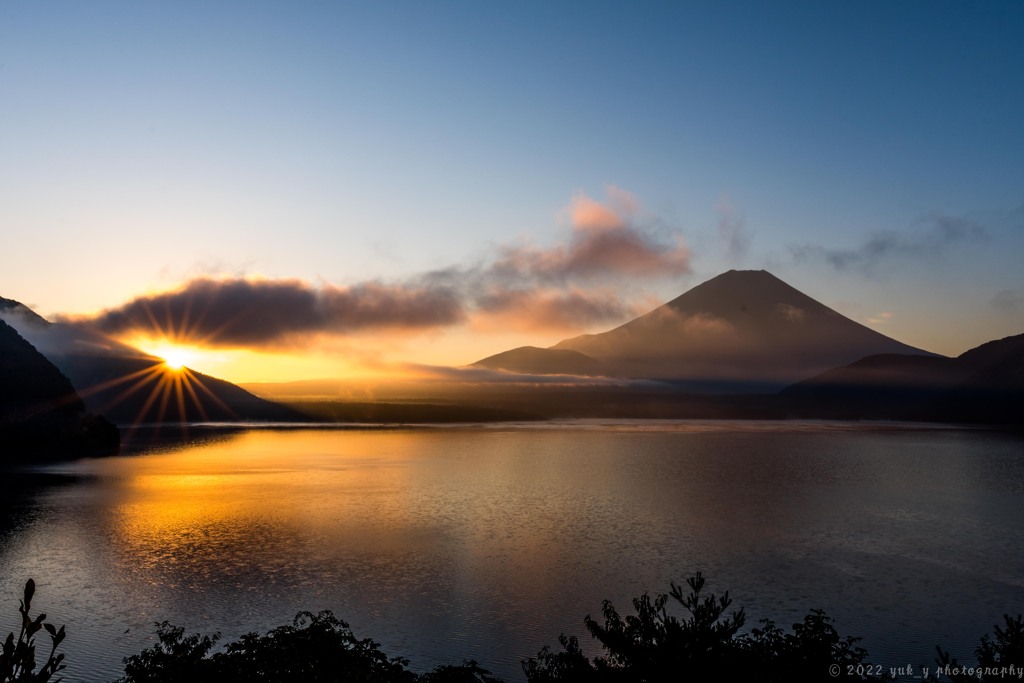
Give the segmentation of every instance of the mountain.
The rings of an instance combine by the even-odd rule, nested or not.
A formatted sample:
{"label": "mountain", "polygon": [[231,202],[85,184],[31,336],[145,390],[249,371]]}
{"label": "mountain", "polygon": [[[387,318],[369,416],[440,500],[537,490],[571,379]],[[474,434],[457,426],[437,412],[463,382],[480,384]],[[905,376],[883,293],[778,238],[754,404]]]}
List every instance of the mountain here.
{"label": "mountain", "polygon": [[17,301],[0,297],[0,316],[5,314],[18,316],[30,323],[41,326],[49,325],[50,323],[23,304]]}
{"label": "mountain", "polygon": [[479,360],[473,365],[497,370],[510,369],[526,374],[545,375],[555,375],[560,374],[584,376],[601,376],[609,374],[610,369],[600,362],[577,351],[565,349],[547,349],[530,346],[523,346]]}
{"label": "mountain", "polygon": [[86,405],[119,424],[214,421],[299,421],[305,418],[289,408],[260,398],[230,382],[188,369],[168,370],[160,358],[77,354],[56,356],[54,360],[80,389]]}
{"label": "mountain", "polygon": [[0,318],[5,319],[35,346],[67,376],[88,410],[102,415],[119,424],[207,421],[288,421],[304,419],[298,413],[286,407],[257,397],[234,384],[187,369],[172,372],[160,359],[118,342],[86,327],[70,324],[48,322],[20,303],[7,299],[0,299]]}
{"label": "mountain", "polygon": [[867,357],[849,365],[832,369],[787,388],[779,393],[790,416],[853,419],[888,419],[1024,425],[1024,334],[986,343],[954,358],[945,358],[892,354]]}
{"label": "mountain", "polygon": [[[811,298],[765,271],[729,271],[701,284],[648,313],[611,330],[567,339],[545,350],[549,357],[542,362],[535,354],[527,364],[513,352],[490,357],[476,364],[518,372],[529,372],[531,367],[559,368],[554,352],[573,351],[595,361],[611,376],[670,381],[685,391],[774,391],[805,378],[870,355],[886,353],[934,355],[892,339],[851,320]],[[493,360],[505,356],[503,364]]]}
{"label": "mountain", "polygon": [[971,369],[970,375],[936,400],[932,407],[931,418],[947,421],[960,421],[980,423],[1024,425],[1024,333],[987,343],[959,355],[957,361]]}
{"label": "mountain", "polygon": [[72,455],[112,453],[117,451],[119,442],[118,430],[106,420],[85,413],[85,406],[67,378],[12,327],[0,319],[0,443],[3,447],[3,461],[25,458],[43,453],[54,455]]}
{"label": "mountain", "polygon": [[882,354],[864,358],[845,366],[831,369],[786,388],[779,395],[793,417],[845,419],[875,419],[928,420],[932,403],[970,376],[971,370],[952,358],[894,354]]}

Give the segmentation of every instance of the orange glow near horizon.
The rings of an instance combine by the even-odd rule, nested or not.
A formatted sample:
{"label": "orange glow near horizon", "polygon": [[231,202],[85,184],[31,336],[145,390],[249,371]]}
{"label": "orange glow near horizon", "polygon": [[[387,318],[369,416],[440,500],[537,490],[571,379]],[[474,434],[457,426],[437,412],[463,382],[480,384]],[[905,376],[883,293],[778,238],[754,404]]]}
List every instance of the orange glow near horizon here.
{"label": "orange glow near horizon", "polygon": [[340,353],[316,346],[309,348],[284,348],[265,351],[241,348],[213,348],[162,339],[134,337],[121,340],[125,343],[161,360],[160,366],[172,375],[188,370],[199,372],[235,383],[272,383],[333,378],[374,378],[403,373],[377,361],[355,359],[351,353]]}
{"label": "orange glow near horizon", "polygon": [[[231,348],[208,346],[201,340],[192,340],[180,335],[139,335],[121,338],[120,341],[161,359],[166,369],[179,370],[183,367],[235,383],[282,383],[311,380],[343,380],[347,382],[374,382],[384,380],[413,380],[425,374],[415,366],[461,367],[506,349],[536,342],[536,335],[491,331],[485,335],[475,335],[473,330],[457,329],[449,331],[416,336],[384,334],[354,337],[344,340],[334,338],[308,339],[302,345],[267,348]],[[551,338],[545,343],[555,343],[558,338]]]}

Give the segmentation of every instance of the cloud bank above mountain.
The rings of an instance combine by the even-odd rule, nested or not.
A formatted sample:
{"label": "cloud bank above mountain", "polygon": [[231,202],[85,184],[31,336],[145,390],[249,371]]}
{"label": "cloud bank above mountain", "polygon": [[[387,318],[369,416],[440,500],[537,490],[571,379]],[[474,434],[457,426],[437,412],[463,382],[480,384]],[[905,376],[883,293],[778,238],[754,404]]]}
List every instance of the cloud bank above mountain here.
{"label": "cloud bank above mountain", "polygon": [[575,196],[568,208],[569,232],[564,241],[547,247],[530,244],[498,245],[491,258],[470,266],[453,266],[391,282],[371,280],[346,285],[290,279],[195,277],[171,291],[143,295],[91,317],[63,319],[76,324],[93,326],[107,334],[124,337],[136,335],[168,337],[212,347],[275,347],[297,345],[320,335],[349,335],[384,331],[405,333],[446,328],[464,324],[480,329],[549,330],[574,331],[590,325],[620,322],[643,311],[652,302],[639,286],[661,279],[689,274],[691,254],[678,231],[667,235],[644,224],[638,200],[625,191],[609,187],[607,201],[599,202],[584,195]]}

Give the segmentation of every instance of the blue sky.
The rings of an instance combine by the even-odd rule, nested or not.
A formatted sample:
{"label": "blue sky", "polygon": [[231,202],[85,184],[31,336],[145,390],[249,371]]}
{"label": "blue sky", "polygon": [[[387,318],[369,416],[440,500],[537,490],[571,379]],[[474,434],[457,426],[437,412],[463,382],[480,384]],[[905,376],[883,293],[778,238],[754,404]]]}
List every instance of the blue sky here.
{"label": "blue sky", "polygon": [[[891,2],[539,3],[535,2],[237,3],[1,2],[0,12],[0,295],[30,303],[45,315],[90,313],[200,277],[298,279],[315,288],[418,281],[429,272],[487,268],[511,248],[552,249],[571,242],[580,201],[606,205],[651,245],[689,250],[687,267],[646,277],[620,271],[600,280],[634,306],[668,299],[728,268],[766,268],[821,301],[904,342],[952,354],[992,338],[1024,332],[1024,94],[1024,4],[1017,2]],[[396,344],[394,353],[436,362],[469,362],[514,340],[482,325],[464,324]],[[574,330],[539,330],[518,330],[522,343],[553,344]],[[611,325],[607,316],[575,331],[598,331]]]}

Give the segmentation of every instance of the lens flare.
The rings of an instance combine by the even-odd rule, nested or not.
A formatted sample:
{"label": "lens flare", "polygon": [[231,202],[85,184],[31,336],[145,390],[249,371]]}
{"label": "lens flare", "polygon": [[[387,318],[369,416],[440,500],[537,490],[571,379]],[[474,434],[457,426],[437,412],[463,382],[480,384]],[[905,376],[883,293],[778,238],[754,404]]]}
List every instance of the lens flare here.
{"label": "lens flare", "polygon": [[188,348],[169,344],[161,344],[152,349],[151,353],[162,360],[164,365],[171,370],[179,371],[186,367],[189,363],[193,362],[196,354]]}

